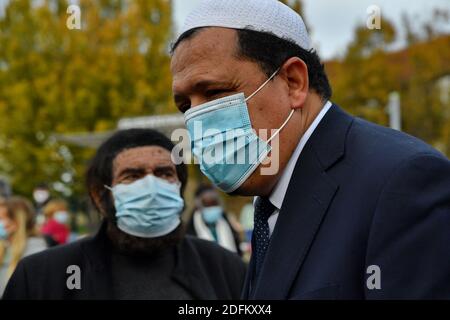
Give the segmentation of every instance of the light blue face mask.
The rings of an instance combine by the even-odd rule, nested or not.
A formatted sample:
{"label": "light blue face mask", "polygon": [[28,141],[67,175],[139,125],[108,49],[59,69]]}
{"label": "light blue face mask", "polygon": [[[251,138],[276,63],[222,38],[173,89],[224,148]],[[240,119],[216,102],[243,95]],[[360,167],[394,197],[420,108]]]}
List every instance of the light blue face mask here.
{"label": "light blue face mask", "polygon": [[69,221],[69,214],[67,212],[63,211],[57,211],[56,213],[55,211],[54,217],[53,215],[54,220],[62,224],[67,224]]}
{"label": "light blue face mask", "polygon": [[148,175],[144,178],[136,181],[130,184],[120,184],[112,188],[104,186],[113,192],[116,211],[117,225],[119,229],[126,233],[137,237],[148,238],[154,238],[163,236],[168,234],[177,228],[181,222],[180,216],[184,206],[184,200],[180,197],[180,184],[173,184],[152,175]]}
{"label": "light blue face mask", "polygon": [[201,209],[202,216],[204,220],[207,224],[215,224],[222,216],[223,211],[221,206],[213,206],[209,207],[205,207]]}
{"label": "light blue face mask", "polygon": [[0,240],[4,240],[8,239],[8,233],[6,229],[3,221],[0,221]]}
{"label": "light blue face mask", "polygon": [[289,121],[296,110],[292,110],[289,116],[282,126],[266,141],[262,140],[253,130],[248,110],[247,102],[266,86],[277,74],[278,70],[252,94],[247,98],[241,93],[212,101],[189,109],[185,114],[185,122],[190,135],[193,153],[199,161],[201,171],[208,177],[211,182],[226,193],[231,193],[240,187],[258,167],[271,151],[270,141],[274,139]]}

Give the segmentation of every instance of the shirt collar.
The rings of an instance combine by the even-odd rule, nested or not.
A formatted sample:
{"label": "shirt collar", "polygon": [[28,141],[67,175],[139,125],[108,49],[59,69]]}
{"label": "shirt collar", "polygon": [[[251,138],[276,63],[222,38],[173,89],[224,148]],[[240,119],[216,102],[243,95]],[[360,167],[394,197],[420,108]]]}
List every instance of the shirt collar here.
{"label": "shirt collar", "polygon": [[300,140],[284,171],[281,176],[274,189],[269,197],[269,201],[279,210],[280,210],[292,175],[299,157],[301,153],[307,142],[323,118],[332,106],[332,102],[328,101],[317,116],[310,126],[306,131]]}

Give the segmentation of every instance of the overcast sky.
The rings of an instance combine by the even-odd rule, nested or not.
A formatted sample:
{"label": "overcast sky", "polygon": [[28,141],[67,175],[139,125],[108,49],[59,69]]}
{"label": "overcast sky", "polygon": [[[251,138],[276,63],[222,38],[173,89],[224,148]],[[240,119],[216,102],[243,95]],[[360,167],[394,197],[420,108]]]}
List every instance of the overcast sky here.
{"label": "overcast sky", "polygon": [[[366,11],[369,6],[374,4],[380,7],[382,15],[395,23],[399,27],[401,27],[401,14],[404,12],[414,19],[413,21],[417,27],[425,20],[429,19],[434,8],[438,8],[450,10],[450,0],[304,0],[306,20],[311,29],[311,37],[315,47],[324,59],[329,59],[343,52],[346,46],[352,39],[354,27],[359,24],[365,24],[367,17]],[[174,0],[174,20],[179,29],[190,10],[201,0]],[[0,12],[6,1],[7,0],[0,0]],[[446,31],[450,33],[450,24],[444,27]]]}
{"label": "overcast sky", "polygon": [[[429,18],[434,8],[443,8],[450,9],[450,0],[304,0],[306,20],[312,30],[311,35],[314,45],[324,59],[328,59],[342,53],[347,44],[351,41],[354,27],[358,24],[365,24],[367,17],[366,11],[369,6],[374,4],[380,7],[382,15],[394,22],[397,26],[401,27],[401,16],[402,12],[406,12],[412,18],[416,19],[418,25],[423,21]],[[200,0],[175,0],[174,16],[176,24],[180,26],[189,12]],[[446,30],[450,33],[450,26],[446,26]]]}

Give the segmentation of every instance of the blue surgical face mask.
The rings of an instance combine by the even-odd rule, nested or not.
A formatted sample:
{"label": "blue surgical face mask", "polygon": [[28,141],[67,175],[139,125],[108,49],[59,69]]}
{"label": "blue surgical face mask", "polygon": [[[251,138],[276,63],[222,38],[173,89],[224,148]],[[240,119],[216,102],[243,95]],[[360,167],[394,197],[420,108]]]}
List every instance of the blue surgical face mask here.
{"label": "blue surgical face mask", "polygon": [[180,185],[171,183],[152,175],[148,175],[144,178],[136,181],[130,184],[119,184],[112,188],[104,186],[112,191],[116,210],[117,225],[119,229],[126,233],[137,237],[148,238],[154,238],[163,236],[168,234],[177,228],[181,222],[180,216],[184,206],[184,201],[181,197],[180,192]]}
{"label": "blue surgical face mask", "polygon": [[185,114],[185,122],[190,135],[193,153],[199,161],[201,171],[219,188],[225,192],[230,193],[239,188],[259,166],[271,151],[270,141],[276,137],[292,117],[294,111],[293,109],[284,124],[266,141],[262,140],[253,130],[248,110],[247,101],[257,94],[278,73],[278,69],[263,85],[247,98],[242,93],[218,99],[190,109]]}
{"label": "blue surgical face mask", "polygon": [[201,209],[202,216],[204,220],[207,224],[215,224],[222,216],[223,209],[219,206],[212,206],[210,207],[205,207]]}
{"label": "blue surgical face mask", "polygon": [[58,211],[54,213],[53,219],[62,224],[64,224],[68,223],[69,219],[69,216],[67,212],[65,211]]}
{"label": "blue surgical face mask", "polygon": [[9,236],[7,231],[5,227],[5,225],[3,221],[0,221],[0,240],[4,240],[8,239],[8,235]]}

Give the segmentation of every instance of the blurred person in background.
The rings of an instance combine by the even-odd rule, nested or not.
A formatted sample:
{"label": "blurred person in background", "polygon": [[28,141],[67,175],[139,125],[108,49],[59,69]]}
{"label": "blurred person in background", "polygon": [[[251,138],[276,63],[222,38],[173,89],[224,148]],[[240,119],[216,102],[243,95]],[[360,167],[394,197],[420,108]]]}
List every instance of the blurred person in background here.
{"label": "blurred person in background", "polygon": [[198,187],[195,193],[195,202],[196,208],[190,220],[187,232],[198,237],[209,241],[213,241],[225,248],[242,256],[242,252],[240,246],[241,242],[238,230],[236,230],[224,210],[220,196],[215,187],[208,184],[203,184]]}
{"label": "blurred person in background", "polygon": [[13,197],[8,200],[0,201],[0,296],[2,295],[8,280],[14,271],[20,259],[24,257],[41,251],[47,248],[45,241],[38,234],[36,230],[34,221],[35,213],[31,203],[26,199],[19,197]]}
{"label": "blurred person in background", "polygon": [[46,183],[40,183],[34,188],[33,193],[33,199],[35,203],[37,212],[40,212],[47,203],[51,200],[51,196],[50,191]]}
{"label": "blurred person in background", "polygon": [[251,250],[251,243],[252,235],[254,227],[254,208],[253,203],[248,203],[242,207],[240,214],[240,223],[244,231],[245,238],[245,244],[243,250],[244,254],[243,254],[246,261],[250,260]]}
{"label": "blurred person in background", "polygon": [[240,222],[244,230],[245,236],[245,240],[248,242],[252,241],[251,240],[252,235],[254,226],[254,207],[252,203],[248,203],[241,208],[240,218]]}
{"label": "blurred person in background", "polygon": [[57,200],[52,200],[43,208],[43,212],[45,219],[45,221],[41,228],[41,232],[45,238],[49,247],[68,243],[70,232],[69,223],[70,217],[68,211],[68,205],[64,200],[56,199]]}
{"label": "blurred person in background", "polygon": [[[238,299],[243,285],[246,269],[245,265],[237,255],[211,242],[185,235],[181,215],[184,209],[183,192],[187,182],[187,169],[184,163],[175,165],[170,154],[175,145],[164,135],[154,130],[137,129],[117,132],[99,148],[87,172],[87,187],[90,197],[103,218],[100,229],[94,237],[88,237],[67,245],[52,248],[42,253],[28,257],[21,261],[6,288],[4,299],[204,299]],[[73,275],[65,273],[69,266],[76,266],[79,272]],[[78,277],[74,284],[69,287],[72,277]]]}
{"label": "blurred person in background", "polygon": [[34,189],[32,194],[35,205],[36,211],[36,223],[38,227],[42,226],[42,225],[45,221],[45,217],[43,211],[44,207],[48,204],[51,199],[51,195],[50,190],[47,184],[45,183],[39,183]]}
{"label": "blurred person in background", "polygon": [[11,195],[11,190],[10,186],[8,182],[5,178],[1,177],[0,178],[0,200],[9,198]]}

